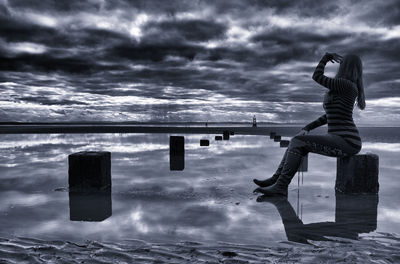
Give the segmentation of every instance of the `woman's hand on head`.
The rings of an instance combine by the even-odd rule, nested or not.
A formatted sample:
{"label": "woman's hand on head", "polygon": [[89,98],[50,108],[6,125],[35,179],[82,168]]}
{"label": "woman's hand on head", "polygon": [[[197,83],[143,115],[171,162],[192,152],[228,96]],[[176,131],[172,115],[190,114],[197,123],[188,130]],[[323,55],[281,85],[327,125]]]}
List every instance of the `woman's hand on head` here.
{"label": "woman's hand on head", "polygon": [[326,52],[326,54],[325,54],[332,63],[337,62],[337,63],[341,63],[343,61],[343,57],[340,55],[336,53],[332,53]]}
{"label": "woman's hand on head", "polygon": [[306,135],[310,132],[304,129],[302,129],[294,136],[299,136]]}

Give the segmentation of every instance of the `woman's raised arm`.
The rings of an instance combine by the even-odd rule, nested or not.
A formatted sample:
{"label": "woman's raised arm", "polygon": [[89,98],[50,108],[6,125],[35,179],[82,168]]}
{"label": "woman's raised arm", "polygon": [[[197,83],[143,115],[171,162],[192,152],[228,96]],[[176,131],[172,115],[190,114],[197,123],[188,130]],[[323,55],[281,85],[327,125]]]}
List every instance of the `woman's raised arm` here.
{"label": "woman's raised arm", "polygon": [[351,82],[347,80],[339,78],[331,78],[324,75],[324,69],[328,61],[341,63],[340,62],[342,61],[342,57],[339,55],[335,53],[326,53],[322,58],[316,68],[312,77],[316,82],[325,87],[331,90],[335,90],[339,93],[344,92],[342,91],[347,90],[349,85],[351,86]]}

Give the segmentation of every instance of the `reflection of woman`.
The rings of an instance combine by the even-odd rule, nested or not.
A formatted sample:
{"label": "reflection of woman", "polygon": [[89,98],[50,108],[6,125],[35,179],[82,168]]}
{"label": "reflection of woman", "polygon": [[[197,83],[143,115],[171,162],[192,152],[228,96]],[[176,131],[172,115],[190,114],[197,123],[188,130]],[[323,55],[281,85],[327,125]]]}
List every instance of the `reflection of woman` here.
{"label": "reflection of woman", "polygon": [[346,238],[353,239],[358,239],[360,233],[367,233],[376,230],[377,224],[377,211],[379,196],[375,194],[371,195],[354,196],[340,195],[336,196],[335,222],[321,222],[305,224],[298,218],[292,206],[285,197],[271,197],[263,195],[257,198],[257,202],[267,202],[274,205],[278,211],[281,217],[288,240],[301,243],[308,243],[308,240],[325,241],[330,239],[325,236]]}
{"label": "reflection of woman", "polygon": [[[347,55],[343,57],[335,53],[326,53],[321,60],[316,68],[312,78],[317,82],[328,89],[323,102],[323,106],[326,113],[307,125],[295,136],[291,140],[289,145],[277,170],[272,177],[265,180],[260,180],[254,179],[255,184],[261,186],[253,191],[263,193],[267,195],[287,195],[288,185],[298,169],[301,162],[301,158],[310,152],[335,157],[339,157],[357,154],[361,148],[361,140],[356,126],[353,121],[352,114],[353,108],[356,100],[359,108],[363,110],[365,107],[365,100],[362,77],[362,63],[359,57],[355,55]],[[335,78],[330,78],[324,75],[324,70],[325,66],[328,61],[340,63],[339,69]],[[328,123],[328,133],[324,135],[307,135],[308,131]]]}

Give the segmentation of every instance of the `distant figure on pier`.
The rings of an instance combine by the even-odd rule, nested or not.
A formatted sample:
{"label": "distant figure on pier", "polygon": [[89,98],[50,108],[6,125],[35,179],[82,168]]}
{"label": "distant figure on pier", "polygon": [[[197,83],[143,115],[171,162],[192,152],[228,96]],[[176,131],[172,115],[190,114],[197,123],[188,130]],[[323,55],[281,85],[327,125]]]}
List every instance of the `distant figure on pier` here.
{"label": "distant figure on pier", "polygon": [[257,127],[256,118],[255,114],[253,117],[253,123],[252,127]]}
{"label": "distant figure on pier", "polygon": [[[362,75],[362,63],[360,58],[356,55],[347,55],[343,57],[335,53],[326,53],[322,58],[316,68],[312,77],[319,84],[327,88],[323,103],[323,107],[326,113],[304,127],[292,138],[279,166],[273,176],[265,180],[260,180],[254,179],[254,182],[261,187],[255,189],[254,192],[259,192],[269,196],[282,195],[287,195],[288,187],[300,164],[303,156],[310,152],[333,157],[340,157],[357,154],[361,149],[361,139],[357,128],[354,123],[352,115],[355,102],[362,111],[365,107],[365,99]],[[324,69],[328,61],[341,63],[335,78],[331,78],[324,75]],[[328,133],[324,135],[307,135],[309,131],[325,124],[328,124]]]}
{"label": "distant figure on pier", "polygon": [[208,119],[205,124],[205,127],[208,127]]}

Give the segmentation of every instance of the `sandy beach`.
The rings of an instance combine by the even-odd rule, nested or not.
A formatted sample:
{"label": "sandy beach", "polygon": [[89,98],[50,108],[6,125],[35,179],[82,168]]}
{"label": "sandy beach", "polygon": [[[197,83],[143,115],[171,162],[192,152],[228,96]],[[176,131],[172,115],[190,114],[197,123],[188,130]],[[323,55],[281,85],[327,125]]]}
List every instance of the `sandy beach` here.
{"label": "sandy beach", "polygon": [[361,240],[332,239],[332,241],[324,242],[310,241],[309,246],[290,242],[277,243],[269,247],[251,244],[234,244],[221,242],[213,244],[206,244],[190,241],[184,241],[177,243],[149,243],[139,240],[111,242],[87,241],[83,243],[76,243],[68,241],[48,241],[31,238],[18,237],[10,238],[0,238],[0,263],[255,263],[366,263],[399,263],[400,237],[394,235],[381,233],[374,236],[362,238]]}

